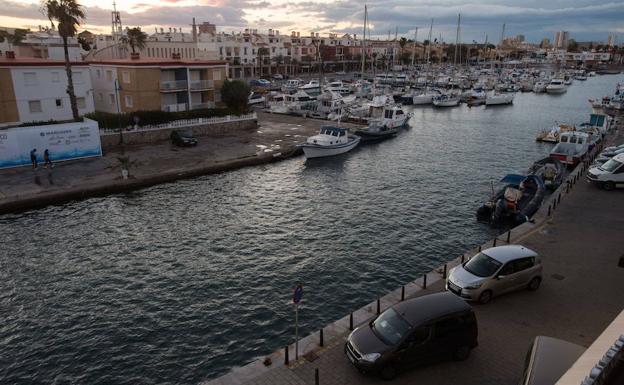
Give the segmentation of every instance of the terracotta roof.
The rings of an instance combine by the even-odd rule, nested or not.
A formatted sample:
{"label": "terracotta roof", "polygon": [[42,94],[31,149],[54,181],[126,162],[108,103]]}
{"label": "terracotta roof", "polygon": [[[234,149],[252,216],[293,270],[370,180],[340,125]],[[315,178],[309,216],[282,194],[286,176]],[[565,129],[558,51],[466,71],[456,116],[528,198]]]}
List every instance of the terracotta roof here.
{"label": "terracotta roof", "polygon": [[[64,66],[65,64],[64,60],[58,60],[38,58],[28,57],[17,57],[13,59],[8,59],[3,54],[0,58],[0,66],[4,67],[9,66]],[[75,62],[71,62],[71,66],[87,66],[90,64],[86,62]]]}
{"label": "terracotta roof", "polygon": [[213,60],[189,59],[175,59],[153,58],[141,58],[139,59],[120,59],[98,60],[90,61],[89,64],[112,65],[135,66],[173,66],[177,65],[194,66],[219,65],[225,65],[227,61]]}

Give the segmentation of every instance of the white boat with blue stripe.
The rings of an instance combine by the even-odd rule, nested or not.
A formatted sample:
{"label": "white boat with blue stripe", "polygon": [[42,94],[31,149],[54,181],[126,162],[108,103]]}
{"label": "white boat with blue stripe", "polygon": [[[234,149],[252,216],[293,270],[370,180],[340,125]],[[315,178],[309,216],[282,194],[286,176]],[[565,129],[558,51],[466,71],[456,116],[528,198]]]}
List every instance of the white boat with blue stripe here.
{"label": "white boat with blue stripe", "polygon": [[319,134],[312,136],[307,139],[306,143],[298,145],[298,147],[302,148],[307,159],[314,158],[332,156],[345,153],[356,147],[360,142],[361,138],[358,136],[349,134],[346,128],[331,126],[325,126],[320,129]]}

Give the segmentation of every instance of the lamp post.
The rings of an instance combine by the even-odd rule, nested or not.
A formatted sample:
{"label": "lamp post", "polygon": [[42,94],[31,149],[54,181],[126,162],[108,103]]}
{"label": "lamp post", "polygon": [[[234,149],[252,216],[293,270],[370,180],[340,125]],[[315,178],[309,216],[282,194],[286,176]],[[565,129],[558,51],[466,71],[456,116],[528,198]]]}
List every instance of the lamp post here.
{"label": "lamp post", "polygon": [[[121,91],[121,87],[118,81],[118,79],[115,79],[115,96],[117,107],[118,116],[119,134],[120,132],[119,143],[122,146],[123,146],[123,131],[121,115],[120,96],[117,92]],[[122,151],[123,151],[123,147],[122,147]]]}

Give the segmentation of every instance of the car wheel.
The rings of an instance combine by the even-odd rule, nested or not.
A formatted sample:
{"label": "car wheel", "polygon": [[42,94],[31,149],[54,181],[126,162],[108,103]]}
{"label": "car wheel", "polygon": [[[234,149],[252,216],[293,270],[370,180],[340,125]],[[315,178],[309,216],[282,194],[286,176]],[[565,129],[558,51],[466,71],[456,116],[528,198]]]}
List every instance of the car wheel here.
{"label": "car wheel", "polygon": [[529,290],[534,291],[538,289],[540,285],[541,281],[541,278],[537,277],[534,277],[529,283],[528,288]]}
{"label": "car wheel", "polygon": [[615,185],[612,181],[606,181],[608,182],[604,182],[602,187],[606,190],[609,191],[614,189]]}
{"label": "car wheel", "polygon": [[461,346],[456,349],[453,355],[453,358],[458,361],[462,361],[466,360],[469,356],[471,351],[470,347],[463,345],[465,346]]}
{"label": "car wheel", "polygon": [[397,370],[395,366],[393,365],[386,365],[381,369],[380,374],[383,380],[391,380],[395,378],[397,374]]}
{"label": "car wheel", "polygon": [[481,304],[486,304],[491,301],[492,295],[492,291],[488,290],[482,292],[478,299],[478,302]]}

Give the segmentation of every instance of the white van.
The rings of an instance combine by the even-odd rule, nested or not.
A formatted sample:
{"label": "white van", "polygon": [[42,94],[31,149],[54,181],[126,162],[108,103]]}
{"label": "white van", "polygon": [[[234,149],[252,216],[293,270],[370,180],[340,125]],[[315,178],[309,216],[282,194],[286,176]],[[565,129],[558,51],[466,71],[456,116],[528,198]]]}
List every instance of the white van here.
{"label": "white van", "polygon": [[624,186],[624,154],[618,154],[600,166],[591,168],[587,174],[587,180],[590,182],[595,183],[607,190],[611,190],[616,187]]}

